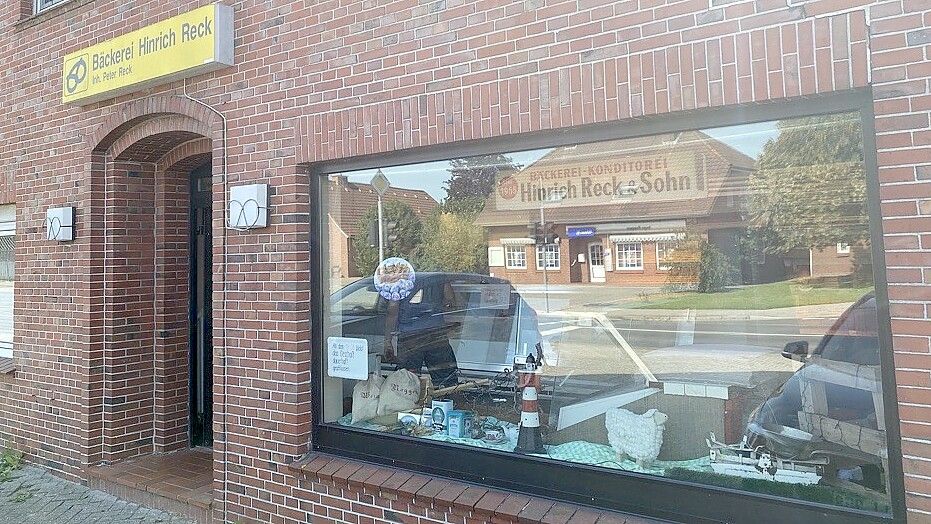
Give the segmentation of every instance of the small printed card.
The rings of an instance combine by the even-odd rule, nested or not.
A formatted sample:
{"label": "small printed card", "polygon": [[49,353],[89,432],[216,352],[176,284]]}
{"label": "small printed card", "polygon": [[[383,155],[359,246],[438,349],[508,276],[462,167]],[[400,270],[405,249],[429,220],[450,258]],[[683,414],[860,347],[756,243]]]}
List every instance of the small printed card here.
{"label": "small printed card", "polygon": [[330,377],[364,380],[368,378],[368,340],[361,338],[329,337],[327,341],[327,372]]}

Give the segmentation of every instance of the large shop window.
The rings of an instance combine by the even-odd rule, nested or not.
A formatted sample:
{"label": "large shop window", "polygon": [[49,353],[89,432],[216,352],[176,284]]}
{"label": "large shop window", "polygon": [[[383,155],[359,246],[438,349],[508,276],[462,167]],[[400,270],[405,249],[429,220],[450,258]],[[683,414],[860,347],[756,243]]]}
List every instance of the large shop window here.
{"label": "large shop window", "polygon": [[[887,447],[882,358],[887,309],[874,287],[868,190],[870,176],[860,113],[840,113],[596,141],[403,165],[370,163],[362,170],[328,171],[320,180],[322,266],[329,297],[323,304],[321,446],[349,447],[355,455],[422,467],[424,471],[477,476],[472,480],[565,496],[593,504],[639,509],[687,507],[700,497],[675,497],[683,489],[716,490],[717,496],[693,511],[731,518],[738,511],[761,511],[759,522],[775,521],[787,511],[814,511],[804,515],[889,515],[892,456]],[[534,250],[538,272],[526,272],[527,247]]]}

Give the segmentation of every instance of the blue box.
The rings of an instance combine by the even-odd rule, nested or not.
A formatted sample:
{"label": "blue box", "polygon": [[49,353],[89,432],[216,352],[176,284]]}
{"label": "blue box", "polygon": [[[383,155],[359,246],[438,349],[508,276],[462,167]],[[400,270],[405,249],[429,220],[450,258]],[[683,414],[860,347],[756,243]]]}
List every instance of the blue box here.
{"label": "blue box", "polygon": [[470,438],[472,426],[474,416],[471,412],[462,410],[454,410],[449,412],[448,419],[448,436],[455,438]]}

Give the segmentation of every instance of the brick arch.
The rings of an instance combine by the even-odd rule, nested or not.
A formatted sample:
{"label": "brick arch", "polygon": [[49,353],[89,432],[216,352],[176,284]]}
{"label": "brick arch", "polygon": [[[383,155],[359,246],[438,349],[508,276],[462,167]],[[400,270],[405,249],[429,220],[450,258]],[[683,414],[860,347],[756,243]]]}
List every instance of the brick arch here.
{"label": "brick arch", "polygon": [[116,141],[130,130],[149,120],[174,115],[187,117],[202,125],[203,135],[213,138],[218,138],[221,132],[222,121],[216,114],[207,108],[189,99],[179,96],[168,95],[152,97],[130,101],[122,105],[119,110],[107,118],[86,140],[89,150],[100,153],[110,150]]}
{"label": "brick arch", "polygon": [[174,114],[167,114],[146,119],[127,130],[114,140],[108,151],[112,159],[119,160],[156,162],[177,146],[196,139],[210,136],[210,130],[202,123],[186,115]]}
{"label": "brick arch", "polygon": [[213,148],[212,142],[209,138],[201,137],[182,143],[171,150],[161,157],[157,164],[156,169],[160,171],[176,173],[177,172],[187,173],[211,160],[212,156]]}
{"label": "brick arch", "polygon": [[[222,119],[207,108],[181,96],[159,96],[120,104],[85,140],[89,159],[91,202],[85,212],[86,223],[106,226],[87,228],[87,240],[102,249],[95,249],[87,297],[98,305],[92,316],[104,329],[92,335],[87,359],[93,364],[88,373],[88,383],[106,383],[115,377],[103,362],[115,362],[113,369],[130,362],[139,368],[140,378],[132,386],[116,380],[106,389],[96,390],[88,397],[89,423],[100,430],[88,434],[89,462],[114,461],[148,453],[173,451],[187,446],[187,402],[187,376],[188,326],[187,317],[188,270],[189,176],[178,169],[198,167],[209,161],[223,134]],[[107,333],[130,333],[124,337],[107,338]],[[146,419],[145,425],[136,423],[140,416]]]}

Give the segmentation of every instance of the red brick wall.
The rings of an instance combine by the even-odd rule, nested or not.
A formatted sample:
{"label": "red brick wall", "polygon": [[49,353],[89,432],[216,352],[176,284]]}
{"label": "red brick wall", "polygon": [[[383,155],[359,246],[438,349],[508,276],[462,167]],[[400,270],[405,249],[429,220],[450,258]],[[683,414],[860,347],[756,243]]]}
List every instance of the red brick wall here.
{"label": "red brick wall", "polygon": [[[868,82],[865,11],[853,10],[833,16],[822,16],[837,7],[823,1],[781,10],[778,2],[735,2],[710,10],[704,1],[668,2],[591,2],[579,7],[570,2],[541,2],[532,9],[522,3],[485,2],[438,10],[435,23],[424,6],[392,11],[391,24],[379,20],[383,10],[371,9],[354,14],[345,22],[373,26],[322,57],[322,88],[346,95],[317,105],[303,120],[305,137],[298,160],[314,161],[429,144],[553,128],[734,103],[761,101],[866,86]],[[396,32],[400,42],[383,48],[374,42],[392,43]]]}
{"label": "red brick wall", "polygon": [[186,447],[189,442],[188,430],[189,380],[188,353],[190,330],[188,317],[190,256],[189,235],[190,214],[188,205],[190,186],[189,176],[191,171],[209,161],[212,153],[211,139],[203,138],[184,143],[167,153],[156,166],[155,207],[158,219],[155,233],[156,259],[155,335],[156,339],[155,366],[155,450],[160,451],[172,451]]}
{"label": "red brick wall", "polygon": [[931,469],[931,434],[927,430],[931,417],[931,359],[929,310],[931,266],[929,235],[931,224],[926,198],[931,192],[931,133],[928,129],[931,101],[928,80],[931,75],[931,6],[921,1],[886,2],[871,9],[871,57],[874,91],[877,140],[887,272],[891,305],[897,384],[907,500],[908,507],[917,522],[931,521],[931,491],[926,478]]}
{"label": "red brick wall", "polygon": [[837,252],[836,246],[829,246],[825,248],[813,250],[811,254],[811,277],[827,277],[848,276],[854,271],[854,255],[851,253],[842,254]]}
{"label": "red brick wall", "polygon": [[155,220],[152,203],[154,199],[154,170],[150,164],[116,163],[106,176],[110,184],[107,196],[107,224],[109,232],[105,255],[107,289],[105,296],[104,336],[107,340],[107,353],[104,363],[105,380],[103,393],[104,417],[104,460],[113,461],[152,451],[154,384],[154,312],[152,307],[154,280],[154,232]]}
{"label": "red brick wall", "polygon": [[[267,181],[272,189],[269,228],[247,233],[223,231],[223,184],[215,184],[215,302],[217,478],[229,481],[217,494],[217,507],[232,520],[289,522],[349,518],[333,506],[357,503],[360,491],[299,482],[285,465],[306,450],[310,435],[307,227],[308,179],[302,163],[712,106],[778,99],[873,85],[893,321],[909,507],[916,522],[931,511],[931,488],[925,479],[931,470],[931,328],[927,318],[929,255],[929,126],[928,61],[931,14],[925,0],[792,0],[734,0],[712,8],[708,0],[572,0],[389,2],[230,1],[236,10],[237,66],[189,81],[188,92],[220,109],[228,120],[228,181]],[[0,77],[0,166],[13,177],[18,208],[16,379],[0,388],[0,438],[30,452],[33,459],[78,477],[84,464],[120,452],[117,434],[102,438],[104,424],[117,421],[129,434],[170,445],[178,435],[167,428],[148,430],[104,402],[115,384],[102,379],[151,337],[151,316],[131,302],[121,318],[135,322],[139,341],[116,340],[117,316],[103,326],[103,205],[107,200],[100,156],[89,152],[124,122],[158,111],[192,115],[212,140],[215,176],[222,175],[222,124],[207,110],[181,100],[179,82],[81,108],[59,105],[61,55],[208,2],[172,3],[76,0],[34,19],[24,20],[20,2],[0,4],[0,57],[12,73]],[[69,245],[46,242],[42,225],[46,207],[68,204],[78,208],[78,239]],[[140,242],[120,265],[151,263],[153,251]],[[380,500],[363,504],[367,517],[385,518]],[[144,384],[133,395],[126,377],[127,397],[144,406]],[[111,355],[109,343],[125,345],[126,355]],[[135,197],[156,199],[156,192],[144,189]],[[135,374],[160,373],[154,363]],[[135,439],[137,451],[149,446]]]}
{"label": "red brick wall", "polygon": [[15,203],[15,187],[14,174],[12,166],[0,167],[0,201],[4,204]]}

